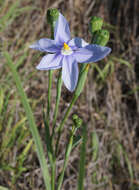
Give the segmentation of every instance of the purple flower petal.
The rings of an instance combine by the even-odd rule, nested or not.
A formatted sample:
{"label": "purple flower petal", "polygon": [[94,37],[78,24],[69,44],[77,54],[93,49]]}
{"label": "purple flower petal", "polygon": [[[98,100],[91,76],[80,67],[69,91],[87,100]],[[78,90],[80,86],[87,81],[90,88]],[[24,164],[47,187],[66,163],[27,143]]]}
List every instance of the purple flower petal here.
{"label": "purple flower petal", "polygon": [[70,39],[70,32],[69,25],[67,21],[61,13],[59,13],[58,21],[56,23],[54,33],[54,38],[56,42],[56,43],[61,44],[65,43],[63,42],[67,43]]}
{"label": "purple flower petal", "polygon": [[74,52],[74,56],[77,62],[82,63],[96,62],[102,59],[106,56],[111,52],[111,48],[101,46],[97,45],[90,44],[90,45],[85,46],[84,48],[80,48],[78,49]]}
{"label": "purple flower petal", "polygon": [[[82,63],[96,62],[102,59],[107,55],[110,53],[111,49],[107,47],[103,47],[98,45],[94,45],[92,44],[90,45],[82,39],[78,37],[76,37],[71,40],[70,39],[70,32],[68,23],[62,14],[59,13],[59,17],[56,23],[54,33],[54,40],[45,38],[38,41],[29,47],[40,51],[53,53],[55,54],[49,54],[44,56],[37,67],[35,67],[39,70],[43,70],[58,69],[62,67],[62,78],[67,89],[71,91],[71,92],[75,90],[78,80],[79,71],[78,70],[78,66],[77,62]],[[65,45],[67,44],[68,46]],[[67,47],[69,46],[70,48]]]}
{"label": "purple flower petal", "polygon": [[79,71],[78,70],[78,65],[76,61],[73,57],[74,56],[64,56],[63,60],[62,73],[62,78],[66,87],[68,87],[66,88],[72,92],[72,90],[73,92],[77,84]]}
{"label": "purple flower petal", "polygon": [[72,47],[72,46],[75,47],[73,46],[80,48],[87,46],[89,43],[88,43],[84,40],[82,38],[77,37],[73,38],[73,39],[69,41],[68,45]]}
{"label": "purple flower petal", "polygon": [[38,41],[30,46],[30,48],[44,52],[46,52],[55,53],[58,49],[59,51],[59,47],[57,45],[56,47],[56,42],[53,40],[45,38],[39,40]]}
{"label": "purple flower petal", "polygon": [[63,56],[62,56],[59,54],[49,54],[45,56],[44,56],[37,67],[35,67],[39,70],[45,70],[58,69],[62,67],[62,62]]}

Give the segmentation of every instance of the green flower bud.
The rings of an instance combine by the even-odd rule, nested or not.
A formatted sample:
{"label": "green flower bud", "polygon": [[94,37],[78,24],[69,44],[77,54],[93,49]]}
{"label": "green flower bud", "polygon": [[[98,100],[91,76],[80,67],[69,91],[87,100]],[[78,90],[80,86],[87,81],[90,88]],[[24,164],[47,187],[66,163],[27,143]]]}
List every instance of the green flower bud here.
{"label": "green flower bud", "polygon": [[74,121],[78,120],[78,115],[74,114],[72,117]]}
{"label": "green flower bud", "polygon": [[103,24],[103,19],[99,17],[93,16],[90,21],[89,25],[89,29],[91,33],[92,34],[97,31],[101,29]]}
{"label": "green flower bud", "polygon": [[109,32],[110,31],[104,30],[98,30],[100,31],[96,31],[93,37],[93,41],[92,39],[93,44],[99,44],[97,45],[105,46],[109,40],[110,35]]}
{"label": "green flower bud", "polygon": [[77,122],[79,128],[82,124],[83,122],[83,121],[80,117]]}
{"label": "green flower bud", "polygon": [[59,11],[55,8],[50,8],[49,10],[48,8],[47,15],[47,20],[49,24],[53,27],[54,27],[59,15]]}
{"label": "green flower bud", "polygon": [[78,115],[74,114],[72,117],[74,124],[76,127],[77,128],[78,128],[82,125],[82,121],[83,122],[81,118],[78,117]]}

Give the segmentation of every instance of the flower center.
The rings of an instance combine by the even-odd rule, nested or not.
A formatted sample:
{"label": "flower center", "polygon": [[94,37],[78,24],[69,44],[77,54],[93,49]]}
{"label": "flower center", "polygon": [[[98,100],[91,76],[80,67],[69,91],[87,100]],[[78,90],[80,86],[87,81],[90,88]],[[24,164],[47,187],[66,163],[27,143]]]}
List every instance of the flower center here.
{"label": "flower center", "polygon": [[68,55],[72,54],[73,51],[72,50],[66,43],[64,43],[62,49],[61,48],[61,53],[64,55]]}
{"label": "flower center", "polygon": [[65,50],[69,50],[70,48],[65,42],[63,47],[64,49]]}

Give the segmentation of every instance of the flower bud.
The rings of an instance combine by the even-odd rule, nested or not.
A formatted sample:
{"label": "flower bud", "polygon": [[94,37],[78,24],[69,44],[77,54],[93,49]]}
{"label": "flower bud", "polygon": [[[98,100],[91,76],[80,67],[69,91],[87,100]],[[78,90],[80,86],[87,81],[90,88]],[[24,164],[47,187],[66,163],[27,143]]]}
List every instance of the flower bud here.
{"label": "flower bud", "polygon": [[101,29],[103,24],[103,19],[99,17],[93,16],[90,21],[89,25],[89,29],[91,33],[92,34],[97,31]]}
{"label": "flower bud", "polygon": [[72,116],[73,120],[74,121],[78,120],[78,115],[75,114]]}
{"label": "flower bud", "polygon": [[78,117],[79,116],[75,114],[72,116],[74,124],[76,127],[77,128],[79,128],[82,124],[83,123],[82,119]]}
{"label": "flower bud", "polygon": [[59,15],[59,11],[55,8],[50,8],[49,10],[48,8],[47,15],[47,20],[49,24],[53,27],[54,27]]}
{"label": "flower bud", "polygon": [[101,46],[105,46],[109,40],[110,35],[109,32],[110,31],[104,30],[101,30],[97,31],[94,33],[93,40],[92,39],[93,44],[97,44]]}
{"label": "flower bud", "polygon": [[80,117],[78,120],[78,127],[80,127],[82,125],[83,121]]}

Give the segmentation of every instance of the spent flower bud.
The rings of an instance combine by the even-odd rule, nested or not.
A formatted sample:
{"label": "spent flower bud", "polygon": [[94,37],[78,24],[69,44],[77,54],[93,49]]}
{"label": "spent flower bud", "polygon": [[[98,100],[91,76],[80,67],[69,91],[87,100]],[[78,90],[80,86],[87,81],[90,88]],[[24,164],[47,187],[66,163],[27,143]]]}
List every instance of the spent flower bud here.
{"label": "spent flower bud", "polygon": [[53,27],[54,27],[57,20],[59,16],[59,11],[55,8],[50,8],[49,10],[48,8],[47,15],[47,20],[49,24]]}
{"label": "spent flower bud", "polygon": [[94,44],[98,44],[99,45],[104,46],[108,43],[109,39],[110,36],[109,31],[105,30],[98,30],[100,31],[96,31],[93,37],[92,43],[93,42]]}
{"label": "spent flower bud", "polygon": [[78,127],[80,127],[82,125],[83,121],[80,117],[78,120]]}
{"label": "spent flower bud", "polygon": [[71,117],[74,119],[72,120],[76,122],[76,119],[77,121],[79,117],[77,117],[79,116],[75,114]]}
{"label": "spent flower bud", "polygon": [[83,123],[82,119],[78,117],[79,116],[75,114],[72,116],[74,124],[76,127],[77,128],[79,128],[82,124]]}
{"label": "spent flower bud", "polygon": [[101,30],[103,23],[103,19],[99,17],[93,16],[90,21],[89,25],[89,29],[91,33],[92,34],[97,31],[100,30]]}

